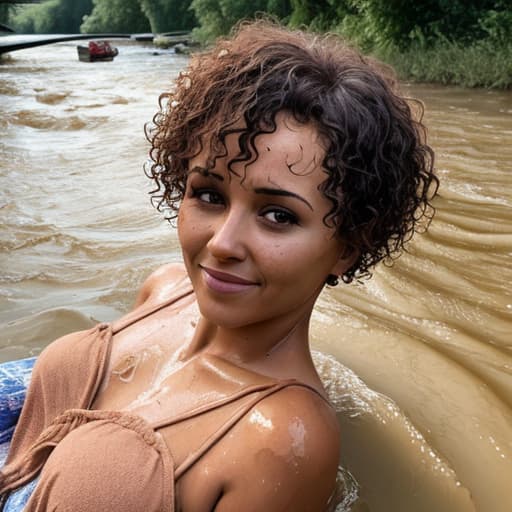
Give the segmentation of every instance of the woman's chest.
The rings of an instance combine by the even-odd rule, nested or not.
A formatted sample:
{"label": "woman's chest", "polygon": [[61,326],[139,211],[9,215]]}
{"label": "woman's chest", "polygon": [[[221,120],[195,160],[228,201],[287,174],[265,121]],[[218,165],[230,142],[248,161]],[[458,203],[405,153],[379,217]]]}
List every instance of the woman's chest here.
{"label": "woman's chest", "polygon": [[125,410],[130,411],[151,404],[157,405],[166,399],[170,383],[174,380],[173,389],[177,391],[179,387],[179,379],[172,378],[177,371],[184,366],[183,353],[193,338],[198,316],[198,310],[192,304],[177,311],[170,312],[162,311],[145,318],[114,334],[111,341],[110,353],[99,390],[94,399],[92,408],[103,410]]}

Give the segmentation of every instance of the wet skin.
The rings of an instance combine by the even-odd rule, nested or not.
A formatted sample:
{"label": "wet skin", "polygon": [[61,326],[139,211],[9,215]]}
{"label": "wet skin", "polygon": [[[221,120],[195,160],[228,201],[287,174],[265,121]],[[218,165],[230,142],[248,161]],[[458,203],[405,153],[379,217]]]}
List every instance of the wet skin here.
{"label": "wet skin", "polygon": [[[228,156],[217,160],[215,168],[204,172],[206,156],[201,154],[191,161],[186,193],[180,208],[178,229],[186,267],[195,292],[176,309],[162,310],[115,335],[107,377],[94,405],[98,409],[125,409],[152,421],[188,407],[220,391],[258,383],[263,376],[279,379],[294,378],[324,393],[308,352],[308,328],[311,311],[329,273],[340,274],[351,262],[342,258],[343,244],[322,221],[331,206],[317,188],[326,178],[321,166],[324,150],[313,125],[300,125],[285,115],[278,116],[276,132],[256,138],[259,159],[247,166],[234,166],[238,176],[227,173],[227,159],[238,153],[237,140],[228,137]],[[269,397],[255,407],[220,443],[204,455],[177,483],[179,506],[190,512],[231,512],[235,510],[258,511],[323,511],[334,484],[339,450],[338,424],[333,411],[315,392],[293,386]],[[231,415],[232,410],[223,408],[161,431],[166,443],[178,463]],[[150,275],[139,295],[138,306],[160,303],[176,293],[174,283],[184,277],[183,269],[171,264]],[[127,361],[139,361],[128,382],[120,381],[120,370],[125,373]]]}
{"label": "wet skin", "polygon": [[235,134],[227,139],[227,157],[216,160],[216,167],[205,171],[206,155],[202,154],[191,160],[186,192],[179,212],[178,231],[184,259],[203,317],[217,326],[217,334],[210,342],[210,350],[239,356],[242,361],[250,361],[264,355],[295,329],[301,337],[307,336],[307,330],[300,329],[301,324],[307,323],[315,301],[330,273],[341,274],[348,263],[342,259],[343,245],[332,228],[326,226],[323,220],[332,205],[318,189],[327,176],[321,166],[325,151],[313,125],[298,124],[292,117],[280,114],[275,133],[258,136],[255,143],[259,155],[256,161],[248,165],[241,163],[232,166],[237,175],[227,171],[227,162],[239,152]]}

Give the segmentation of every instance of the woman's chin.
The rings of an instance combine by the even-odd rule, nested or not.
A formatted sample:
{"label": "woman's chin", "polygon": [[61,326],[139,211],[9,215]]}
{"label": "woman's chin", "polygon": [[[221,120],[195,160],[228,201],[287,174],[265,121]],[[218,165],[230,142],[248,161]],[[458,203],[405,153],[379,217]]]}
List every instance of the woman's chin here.
{"label": "woman's chin", "polygon": [[202,317],[208,322],[218,327],[225,329],[238,329],[253,323],[244,312],[238,312],[228,305],[206,303],[202,301],[198,300],[199,309]]}

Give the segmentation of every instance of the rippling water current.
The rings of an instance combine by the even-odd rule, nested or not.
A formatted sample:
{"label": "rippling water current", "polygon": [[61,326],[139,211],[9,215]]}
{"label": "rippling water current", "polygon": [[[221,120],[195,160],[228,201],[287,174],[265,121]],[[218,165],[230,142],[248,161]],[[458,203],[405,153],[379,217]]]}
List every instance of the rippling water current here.
{"label": "rippling water current", "polygon": [[[317,354],[317,364],[338,410],[342,431],[344,478],[358,498],[350,510],[357,512],[510,512],[512,508],[512,262],[512,93],[405,84],[405,91],[425,101],[430,139],[437,152],[437,167],[442,183],[436,203],[437,214],[429,232],[416,238],[407,254],[391,268],[381,267],[367,284],[342,286],[324,293],[314,318],[313,347],[335,358]],[[0,322],[1,326],[0,361],[37,354],[48,341],[65,332],[115,318],[131,306],[136,289],[147,274],[164,262],[181,260],[175,233],[150,206],[146,192],[150,187],[141,169],[147,150],[142,128],[156,110],[156,97],[186,63],[186,57],[123,42],[114,63],[79,63],[73,42],[15,52],[0,64]]]}

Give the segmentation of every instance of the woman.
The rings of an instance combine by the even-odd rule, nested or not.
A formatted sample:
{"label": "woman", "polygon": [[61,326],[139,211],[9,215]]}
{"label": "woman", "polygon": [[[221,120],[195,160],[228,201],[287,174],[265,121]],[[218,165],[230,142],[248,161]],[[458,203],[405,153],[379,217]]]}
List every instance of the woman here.
{"label": "woman", "polygon": [[0,492],[5,496],[40,475],[26,510],[214,511],[323,511],[331,506],[340,446],[337,422],[311,360],[308,344],[309,318],[322,287],[365,277],[376,262],[396,256],[424,218],[428,221],[437,181],[432,171],[432,152],[424,141],[423,128],[382,68],[331,37],[322,38],[283,29],[264,21],[242,25],[231,39],[220,41],[211,50],[192,58],[189,68],[177,78],[174,91],[161,96],[161,108],[147,134],[152,145],[147,172],[156,185],[152,197],[177,223],[185,267],[170,264],[154,272],[144,283],[133,311],[118,321],[61,338],[49,346],[39,357],[6,465],[0,476]]}

